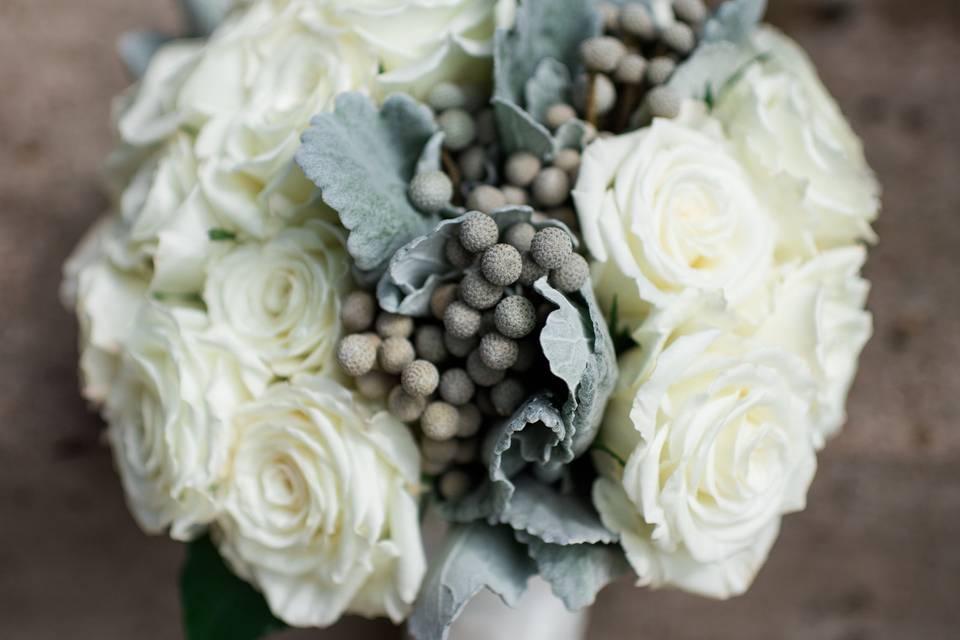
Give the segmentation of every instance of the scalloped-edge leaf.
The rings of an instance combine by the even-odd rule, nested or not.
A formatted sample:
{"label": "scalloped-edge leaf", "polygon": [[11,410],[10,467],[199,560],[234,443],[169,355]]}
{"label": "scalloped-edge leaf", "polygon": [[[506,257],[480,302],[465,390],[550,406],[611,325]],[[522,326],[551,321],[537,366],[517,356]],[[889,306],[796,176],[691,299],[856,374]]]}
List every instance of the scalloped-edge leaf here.
{"label": "scalloped-edge leaf", "polygon": [[727,0],[704,25],[702,36],[704,43],[725,41],[735,43],[745,42],[766,13],[767,0]]}
{"label": "scalloped-edge leaf", "polygon": [[683,97],[700,100],[705,100],[709,94],[715,98],[733,77],[756,57],[752,49],[742,44],[725,41],[718,41],[701,44],[691,57],[679,66],[668,82],[669,86],[674,89]]}
{"label": "scalloped-edge leaf", "polygon": [[231,572],[220,556],[209,536],[205,536],[190,543],[187,548],[186,561],[181,571],[180,584],[184,628],[186,640],[258,640],[273,632],[284,629],[286,625],[272,615],[263,596],[249,584]]}
{"label": "scalloped-edge leaf", "polygon": [[535,565],[521,544],[517,542],[508,527],[492,527],[482,522],[452,527],[446,538],[442,550],[433,558],[414,610],[408,621],[408,630],[416,640],[447,640],[451,625],[472,597],[485,588],[498,595],[507,606],[514,607],[525,591],[529,578],[535,574]]}
{"label": "scalloped-edge leaf", "polygon": [[588,497],[572,494],[565,494],[554,488],[528,477],[521,477],[516,480],[514,493],[509,503],[500,516],[500,521],[517,531],[521,531],[546,543],[561,545],[572,545],[616,542],[619,537],[604,526]]}
{"label": "scalloped-edge leaf", "polygon": [[429,109],[404,94],[390,95],[379,110],[368,97],[357,92],[338,95],[334,111],[316,116],[302,138],[302,145],[296,155],[297,164],[317,187],[324,202],[338,213],[342,224],[350,231],[347,247],[359,270],[382,272],[393,253],[407,242],[431,230],[439,221],[439,217],[423,215],[411,205],[407,196],[407,188],[425,148],[429,146],[437,128]]}
{"label": "scalloped-edge leaf", "polygon": [[598,593],[606,586],[627,573],[630,569],[622,548],[613,544],[593,544],[559,545],[546,543],[534,537],[518,532],[516,538],[527,545],[528,553],[536,564],[538,574],[549,584],[554,595],[559,598],[569,611],[577,611],[593,604]]}
{"label": "scalloped-edge leaf", "polygon": [[584,374],[591,351],[591,347],[580,311],[567,296],[549,285],[545,277],[534,283],[534,289],[557,307],[547,318],[539,337],[540,345],[554,376],[564,381],[570,394],[575,395]]}

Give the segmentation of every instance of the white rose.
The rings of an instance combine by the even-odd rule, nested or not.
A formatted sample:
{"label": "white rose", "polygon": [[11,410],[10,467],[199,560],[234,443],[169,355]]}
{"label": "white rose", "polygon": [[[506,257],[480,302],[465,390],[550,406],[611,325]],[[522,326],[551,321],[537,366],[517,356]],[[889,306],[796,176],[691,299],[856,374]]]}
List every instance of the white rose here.
{"label": "white rose", "polygon": [[800,360],[782,350],[751,346],[720,331],[710,329],[672,337],[663,351],[652,348],[636,349],[622,358],[620,383],[610,402],[598,442],[626,463],[621,469],[604,453],[597,453],[602,475],[594,485],[594,501],[606,526],[619,533],[628,559],[638,575],[638,585],[659,587],[669,585],[709,597],[726,598],[746,591],[775,541],[782,514],[802,509],[816,465],[809,416],[811,383]]}
{"label": "white rose", "polygon": [[781,220],[780,249],[786,255],[810,255],[821,249],[843,245],[859,240],[875,240],[870,224],[879,211],[879,186],[864,157],[861,143],[820,81],[813,66],[802,50],[788,38],[771,27],[762,27],[753,34],[751,44],[763,57],[748,68],[741,80],[719,96],[714,113],[722,123],[761,191]]}
{"label": "white rose", "polygon": [[230,414],[238,404],[263,392],[271,374],[255,359],[243,353],[227,334],[208,331],[208,321],[202,312],[184,308],[167,308],[155,302],[147,302],[133,318],[133,329],[125,340],[120,372],[105,401],[104,416],[108,423],[107,433],[131,510],[144,531],[158,534],[169,527],[171,536],[182,541],[190,538],[216,515],[215,487],[230,444],[228,425]]}
{"label": "white rose", "polygon": [[637,322],[650,306],[664,307],[688,289],[722,294],[732,306],[746,300],[769,275],[775,229],[771,215],[758,203],[744,170],[728,151],[718,124],[704,115],[702,105],[688,101],[678,121],[656,119],[649,128],[595,142],[586,149],[573,195],[587,247],[600,264],[594,276],[599,296],[608,303],[617,295],[621,317]]}
{"label": "white rose", "polygon": [[418,519],[419,452],[407,427],[385,412],[373,413],[350,392],[331,379],[299,377],[292,382],[271,387],[264,396],[239,408],[234,419],[235,438],[224,482],[224,512],[214,533],[223,555],[239,573],[258,587],[264,594],[275,615],[294,626],[328,626],[346,612],[370,616],[386,614],[397,623],[404,618],[416,596],[426,567]]}
{"label": "white rose", "polygon": [[298,372],[336,373],[335,349],[341,334],[340,301],[351,289],[351,276],[343,229],[337,225],[319,220],[310,220],[302,227],[288,227],[271,240],[261,243],[251,242],[240,245],[210,265],[204,296],[212,323],[226,325],[279,376],[289,377]]}
{"label": "white rose", "polygon": [[756,337],[766,343],[783,347],[805,359],[817,383],[817,394],[813,414],[817,447],[822,446],[825,440],[838,432],[846,420],[846,399],[856,373],[860,353],[872,334],[872,316],[864,307],[869,291],[869,283],[858,275],[866,257],[866,250],[859,245],[825,252],[803,264],[792,264],[782,267],[773,295],[773,312],[762,324]]}

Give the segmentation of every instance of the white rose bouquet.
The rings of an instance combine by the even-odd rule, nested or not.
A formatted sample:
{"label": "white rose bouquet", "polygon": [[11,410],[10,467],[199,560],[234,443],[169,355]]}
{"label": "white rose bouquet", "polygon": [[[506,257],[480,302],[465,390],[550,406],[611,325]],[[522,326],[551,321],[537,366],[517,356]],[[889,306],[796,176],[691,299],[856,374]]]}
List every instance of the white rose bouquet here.
{"label": "white rose bouquet", "polygon": [[[190,543],[182,586],[187,637],[254,639],[286,625],[324,628],[348,613],[402,620],[419,640],[443,640],[469,599],[485,588],[513,607],[536,575],[571,612],[588,607],[605,584],[631,571],[641,586],[672,586],[713,598],[727,598],[747,591],[775,541],[783,515],[803,509],[819,451],[844,424],[846,398],[871,329],[862,270],[880,194],[859,142],[800,48],[762,20],[763,0],[728,0],[711,9],[701,0],[196,0],[186,3],[191,38],[131,33],[119,47],[139,81],[115,103],[119,148],[107,163],[114,203],[66,264],[62,296],[80,320],[82,393],[101,411],[131,511],[144,530]],[[442,523],[443,541],[427,554],[424,522]]]}

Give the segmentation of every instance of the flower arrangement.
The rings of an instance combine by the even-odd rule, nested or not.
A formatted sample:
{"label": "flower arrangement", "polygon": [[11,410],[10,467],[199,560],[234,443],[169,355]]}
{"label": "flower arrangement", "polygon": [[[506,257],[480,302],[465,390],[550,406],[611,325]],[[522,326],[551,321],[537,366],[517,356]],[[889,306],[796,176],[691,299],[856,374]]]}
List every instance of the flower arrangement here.
{"label": "flower arrangement", "polygon": [[[324,628],[348,613],[402,620],[419,640],[441,639],[470,598],[485,587],[515,605],[530,576],[539,575],[571,611],[589,606],[607,583],[630,571],[641,586],[669,586],[720,599],[745,592],[773,546],[783,515],[803,509],[819,451],[841,428],[860,351],[872,333],[861,272],[880,193],[857,139],[799,46],[762,21],[762,0],[727,0],[714,9],[699,0],[323,0],[197,0],[186,3],[194,38],[131,33],[120,46],[139,81],[115,103],[119,147],[107,164],[114,205],[83,241],[65,267],[62,297],[80,320],[82,393],[101,412],[131,511],[143,530],[191,543],[182,587],[188,638],[210,638],[214,627],[234,638],[254,638],[284,625]],[[421,531],[423,517],[447,523],[443,543],[427,557]]]}

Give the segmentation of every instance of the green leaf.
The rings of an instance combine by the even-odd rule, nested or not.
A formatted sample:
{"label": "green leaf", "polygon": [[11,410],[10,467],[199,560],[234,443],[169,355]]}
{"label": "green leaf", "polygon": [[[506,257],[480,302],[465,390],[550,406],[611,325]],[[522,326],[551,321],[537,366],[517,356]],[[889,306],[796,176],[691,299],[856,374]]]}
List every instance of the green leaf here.
{"label": "green leaf", "polygon": [[745,42],[766,13],[767,0],[727,0],[705,24],[702,35],[703,41],[708,43],[725,41],[735,43]]}
{"label": "green leaf", "polygon": [[616,542],[617,536],[605,528],[588,498],[579,495],[562,493],[557,489],[527,477],[521,477],[515,483],[515,491],[507,507],[500,516],[500,521],[516,530],[550,544],[563,545],[573,545]]}
{"label": "green leaf", "polygon": [[226,229],[218,228],[212,228],[208,230],[208,236],[211,241],[231,241],[236,240],[237,236],[236,233]]}
{"label": "green leaf", "polygon": [[424,150],[429,144],[437,129],[430,111],[408,96],[398,94],[388,98],[378,110],[368,97],[355,93],[345,93],[338,96],[334,112],[317,116],[302,137],[303,144],[296,154],[297,163],[320,190],[323,201],[337,212],[343,225],[350,231],[347,247],[358,268],[365,271],[382,272],[392,254],[401,246],[432,229],[440,217],[423,215],[412,206],[407,197],[407,188]]}
{"label": "green leaf", "polygon": [[507,528],[491,526],[481,523],[453,527],[445,539],[443,548],[434,558],[424,582],[415,609],[408,622],[408,630],[416,640],[446,640],[450,626],[473,596],[485,588],[500,596],[506,605],[514,607],[525,591],[528,579],[535,573],[534,563]]}
{"label": "green leaf", "polygon": [[266,637],[270,633],[284,629],[286,625],[272,615],[262,595],[246,582],[234,575],[224,563],[208,535],[188,544],[186,563],[181,571],[180,584],[185,636],[189,640],[255,640]]}

